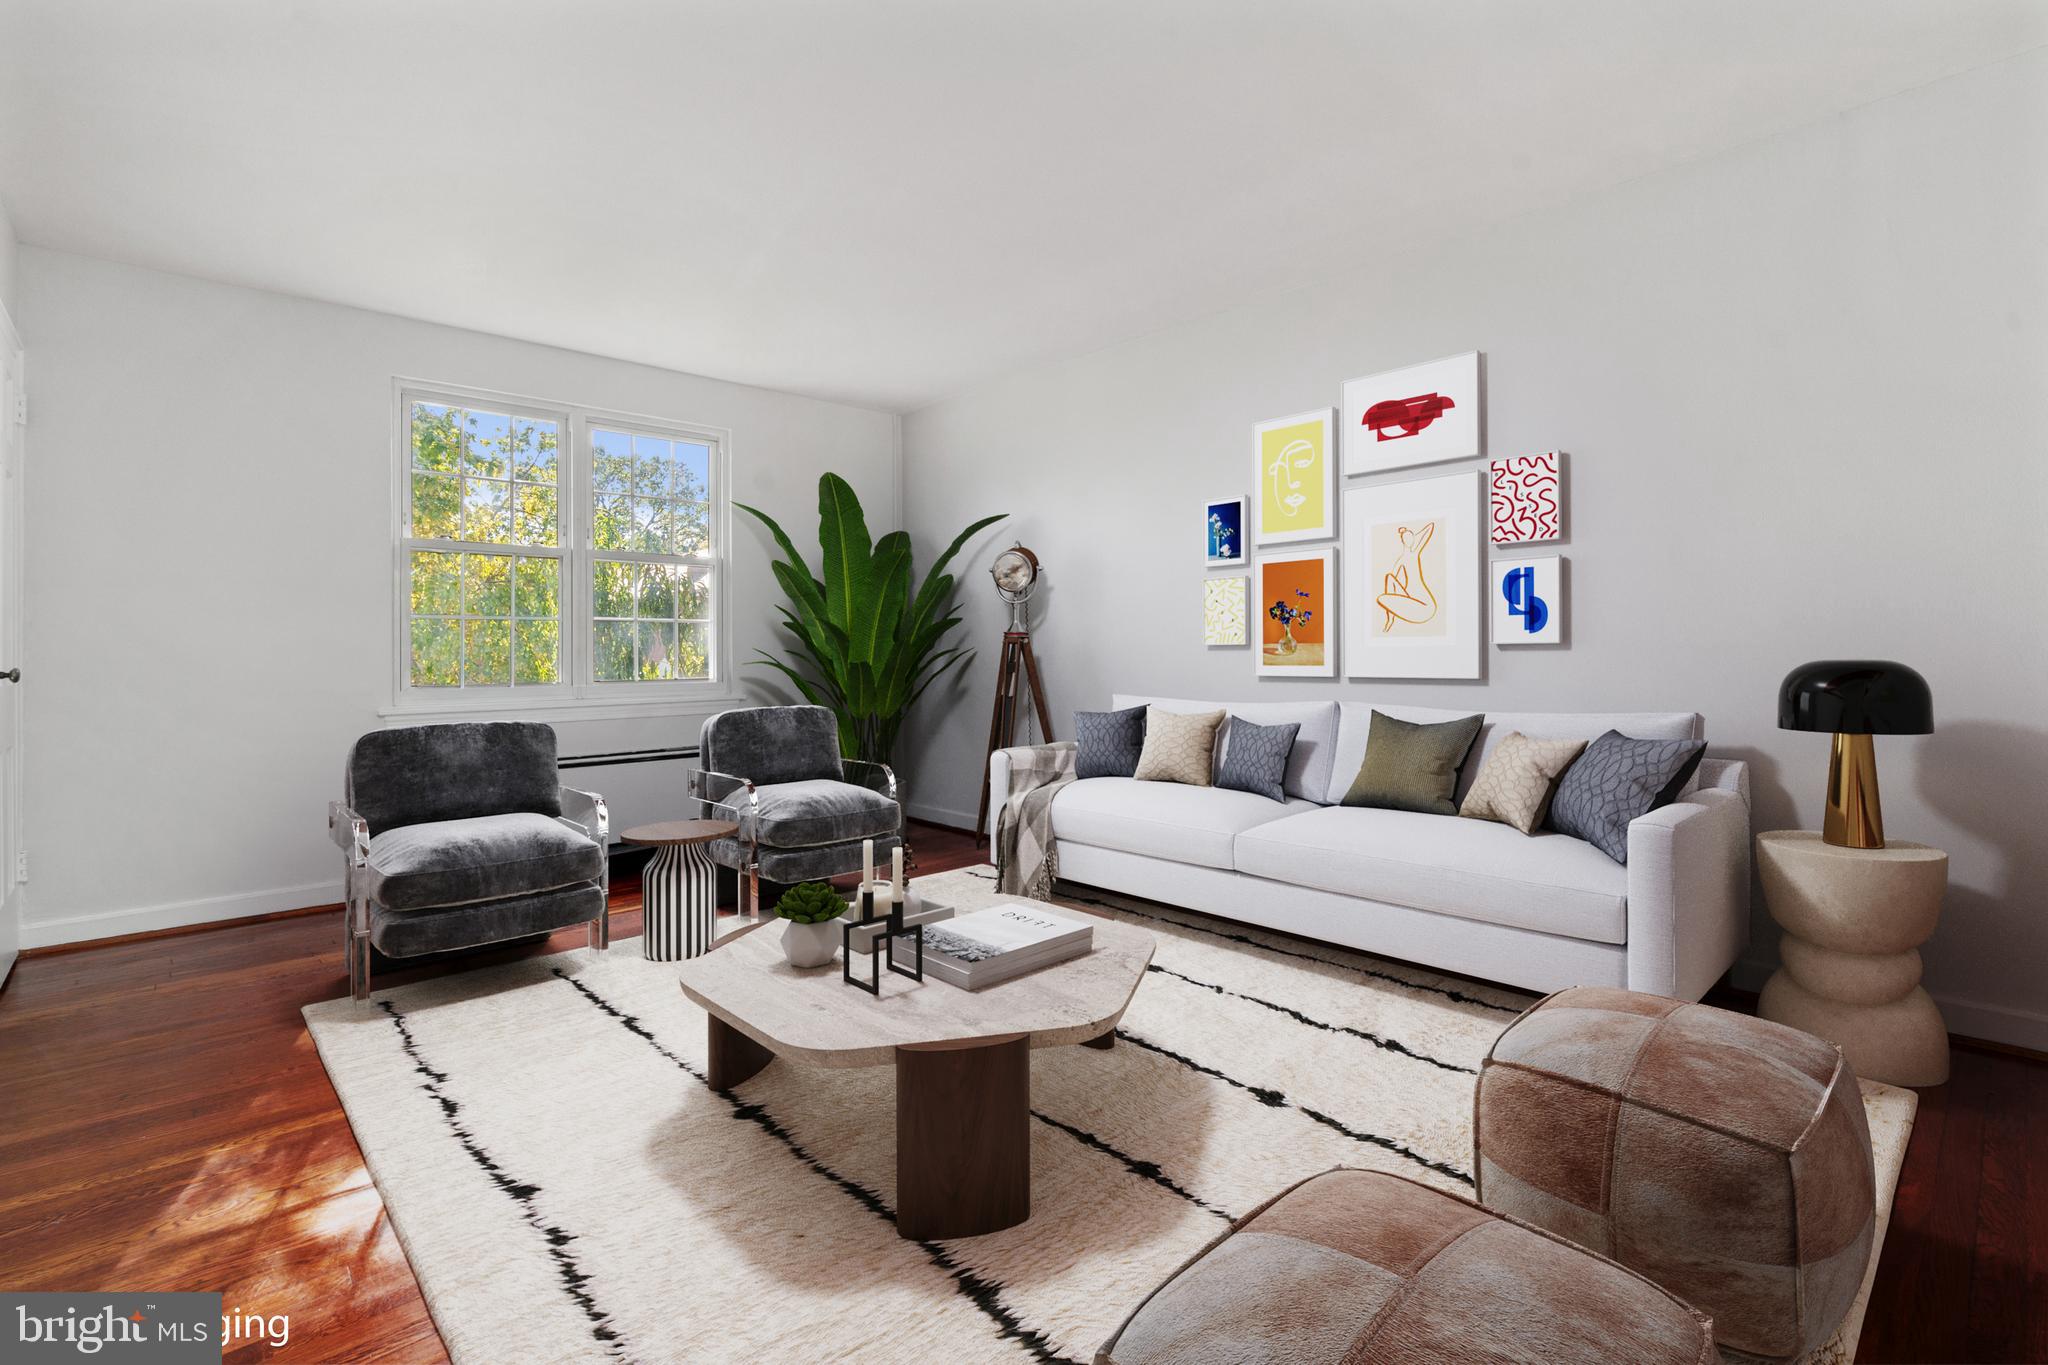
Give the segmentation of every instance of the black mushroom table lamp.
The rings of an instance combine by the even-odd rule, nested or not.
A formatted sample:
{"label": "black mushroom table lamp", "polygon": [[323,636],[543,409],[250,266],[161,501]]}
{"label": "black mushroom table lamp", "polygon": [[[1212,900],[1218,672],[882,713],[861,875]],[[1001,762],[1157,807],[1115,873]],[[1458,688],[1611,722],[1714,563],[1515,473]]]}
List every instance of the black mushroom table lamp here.
{"label": "black mushroom table lamp", "polygon": [[1882,849],[1885,844],[1872,736],[1882,734],[1926,734],[1933,729],[1931,692],[1925,679],[1914,669],[1898,662],[1829,660],[1806,663],[1787,674],[1779,693],[1779,728],[1789,730],[1830,733],[1833,740],[1822,835],[1825,843],[1858,849]]}

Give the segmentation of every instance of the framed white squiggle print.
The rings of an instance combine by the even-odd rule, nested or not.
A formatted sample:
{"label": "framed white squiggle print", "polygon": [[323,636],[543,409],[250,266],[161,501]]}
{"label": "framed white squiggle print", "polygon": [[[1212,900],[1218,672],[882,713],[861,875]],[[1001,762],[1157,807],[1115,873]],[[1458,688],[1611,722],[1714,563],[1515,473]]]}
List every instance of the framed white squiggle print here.
{"label": "framed white squiggle print", "polygon": [[1431,478],[1347,488],[1343,513],[1345,526],[1343,648],[1348,678],[1465,678],[1482,677],[1484,628],[1482,597],[1483,546],[1480,474],[1475,471]]}

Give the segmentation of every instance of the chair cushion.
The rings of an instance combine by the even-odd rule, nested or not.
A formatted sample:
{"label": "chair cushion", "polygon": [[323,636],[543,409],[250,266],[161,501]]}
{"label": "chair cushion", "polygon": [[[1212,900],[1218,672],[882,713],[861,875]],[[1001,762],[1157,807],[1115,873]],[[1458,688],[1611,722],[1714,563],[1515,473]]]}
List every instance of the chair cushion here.
{"label": "chair cushion", "polygon": [[844,779],[837,720],[829,709],[817,706],[797,705],[741,708],[720,713],[703,722],[699,740],[702,765],[706,770],[748,779],[759,785],[787,783],[812,779]]}
{"label": "chair cushion", "polygon": [[374,904],[371,909],[370,936],[372,944],[387,957],[401,958],[510,941],[597,919],[605,911],[605,893],[594,881],[524,896],[460,905],[394,911]]}
{"label": "chair cushion", "polygon": [[1457,1361],[1528,1362],[1532,1365],[1703,1365],[1714,1357],[1707,1318],[1638,1274],[1555,1236],[1415,1182],[1380,1172],[1338,1169],[1309,1179],[1256,1210],[1142,1301],[1097,1354],[1098,1365],[1218,1365],[1254,1362],[1295,1365],[1429,1365]]}
{"label": "chair cushion", "polygon": [[[764,845],[758,851],[761,878],[768,882],[789,885],[860,872],[862,864],[861,846],[857,841],[800,848],[780,848]],[[719,839],[706,846],[711,858],[718,866],[742,872],[746,869],[750,852],[749,845],[737,839]],[[877,865],[886,865],[892,850],[902,841],[894,833],[874,838]]]}
{"label": "chair cushion", "polygon": [[345,799],[375,834],[394,827],[519,812],[551,817],[560,814],[556,738],[551,726],[530,721],[423,725],[378,731],[362,736],[352,748],[345,769]]}
{"label": "chair cushion", "polygon": [[605,854],[595,842],[557,820],[536,813],[516,813],[399,826],[372,836],[368,859],[369,892],[373,901],[391,910],[415,910],[532,894],[601,878]]}
{"label": "chair cushion", "polygon": [[1626,942],[1627,871],[1585,842],[1556,834],[1523,835],[1504,824],[1380,809],[1339,807],[1308,810],[1250,828],[1235,838],[1235,867],[1250,875],[1475,920],[1606,943]]}
{"label": "chair cushion", "polygon": [[896,833],[900,812],[896,803],[880,792],[846,782],[822,779],[787,782],[758,787],[760,828],[759,840],[762,844],[782,848],[804,848]]}
{"label": "chair cushion", "polygon": [[1098,778],[1073,782],[1060,789],[1050,806],[1055,839],[1189,863],[1230,869],[1235,838],[1244,830],[1291,814],[1317,809],[1311,802],[1295,800],[1282,804],[1251,793],[1162,782],[1143,782],[1130,778]]}
{"label": "chair cushion", "polygon": [[1835,1045],[1783,1025],[1706,1006],[1610,988],[1577,988],[1554,993],[1524,1013],[1494,1041],[1476,1083],[1474,1137],[1478,1190],[1485,1206],[1530,1221],[1648,1275],[1710,1316],[1720,1345],[1752,1357],[1787,1360],[1818,1347],[1834,1332],[1859,1293],[1875,1239],[1875,1186],[1866,1114],[1857,1080]]}

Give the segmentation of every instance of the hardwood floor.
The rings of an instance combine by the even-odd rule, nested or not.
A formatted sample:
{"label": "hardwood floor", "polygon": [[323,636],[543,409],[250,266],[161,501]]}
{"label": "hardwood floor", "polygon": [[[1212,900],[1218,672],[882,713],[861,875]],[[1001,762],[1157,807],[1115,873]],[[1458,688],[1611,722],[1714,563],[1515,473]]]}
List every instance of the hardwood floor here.
{"label": "hardwood floor", "polygon": [[[0,996],[0,1281],[5,1290],[220,1289],[230,1310],[291,1317],[290,1340],[281,1350],[253,1342],[229,1350],[227,1360],[433,1362],[447,1357],[298,1012],[302,1004],[343,994],[338,909],[25,958]],[[1965,1045],[1949,1085],[1924,1092],[1858,1357],[1866,1361],[2048,1361],[2048,1062]],[[924,874],[982,861],[979,847],[962,833],[917,826],[912,836]],[[534,947],[378,977],[380,986],[511,956],[583,946],[580,927]],[[614,935],[639,933],[638,882],[622,877],[614,887]]]}

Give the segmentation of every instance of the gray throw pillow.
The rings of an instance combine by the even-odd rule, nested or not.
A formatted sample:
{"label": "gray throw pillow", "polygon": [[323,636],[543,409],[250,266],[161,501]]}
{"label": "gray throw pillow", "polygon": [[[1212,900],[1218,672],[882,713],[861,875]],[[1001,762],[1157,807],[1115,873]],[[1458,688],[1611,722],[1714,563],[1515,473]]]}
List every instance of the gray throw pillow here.
{"label": "gray throw pillow", "polygon": [[1365,758],[1341,804],[1451,816],[1458,813],[1453,797],[1461,767],[1485,720],[1480,714],[1448,722],[1428,724],[1403,721],[1376,711],[1371,712]]}
{"label": "gray throw pillow", "polygon": [[1551,803],[1549,828],[1588,841],[1617,862],[1626,864],[1628,826],[1633,820],[1676,799],[1701,760],[1706,744],[1697,740],[1646,740],[1629,738],[1612,729],[1591,743],[1580,757],[1564,772]]}
{"label": "gray throw pillow", "polygon": [[1266,726],[1254,724],[1234,716],[1228,719],[1224,740],[1224,751],[1215,786],[1249,792],[1280,802],[1286,799],[1283,783],[1287,764],[1300,725],[1296,723]]}
{"label": "gray throw pillow", "polygon": [[1144,743],[1146,706],[1139,706],[1119,711],[1074,713],[1076,745],[1076,779],[1100,777],[1131,777],[1135,772]]}

